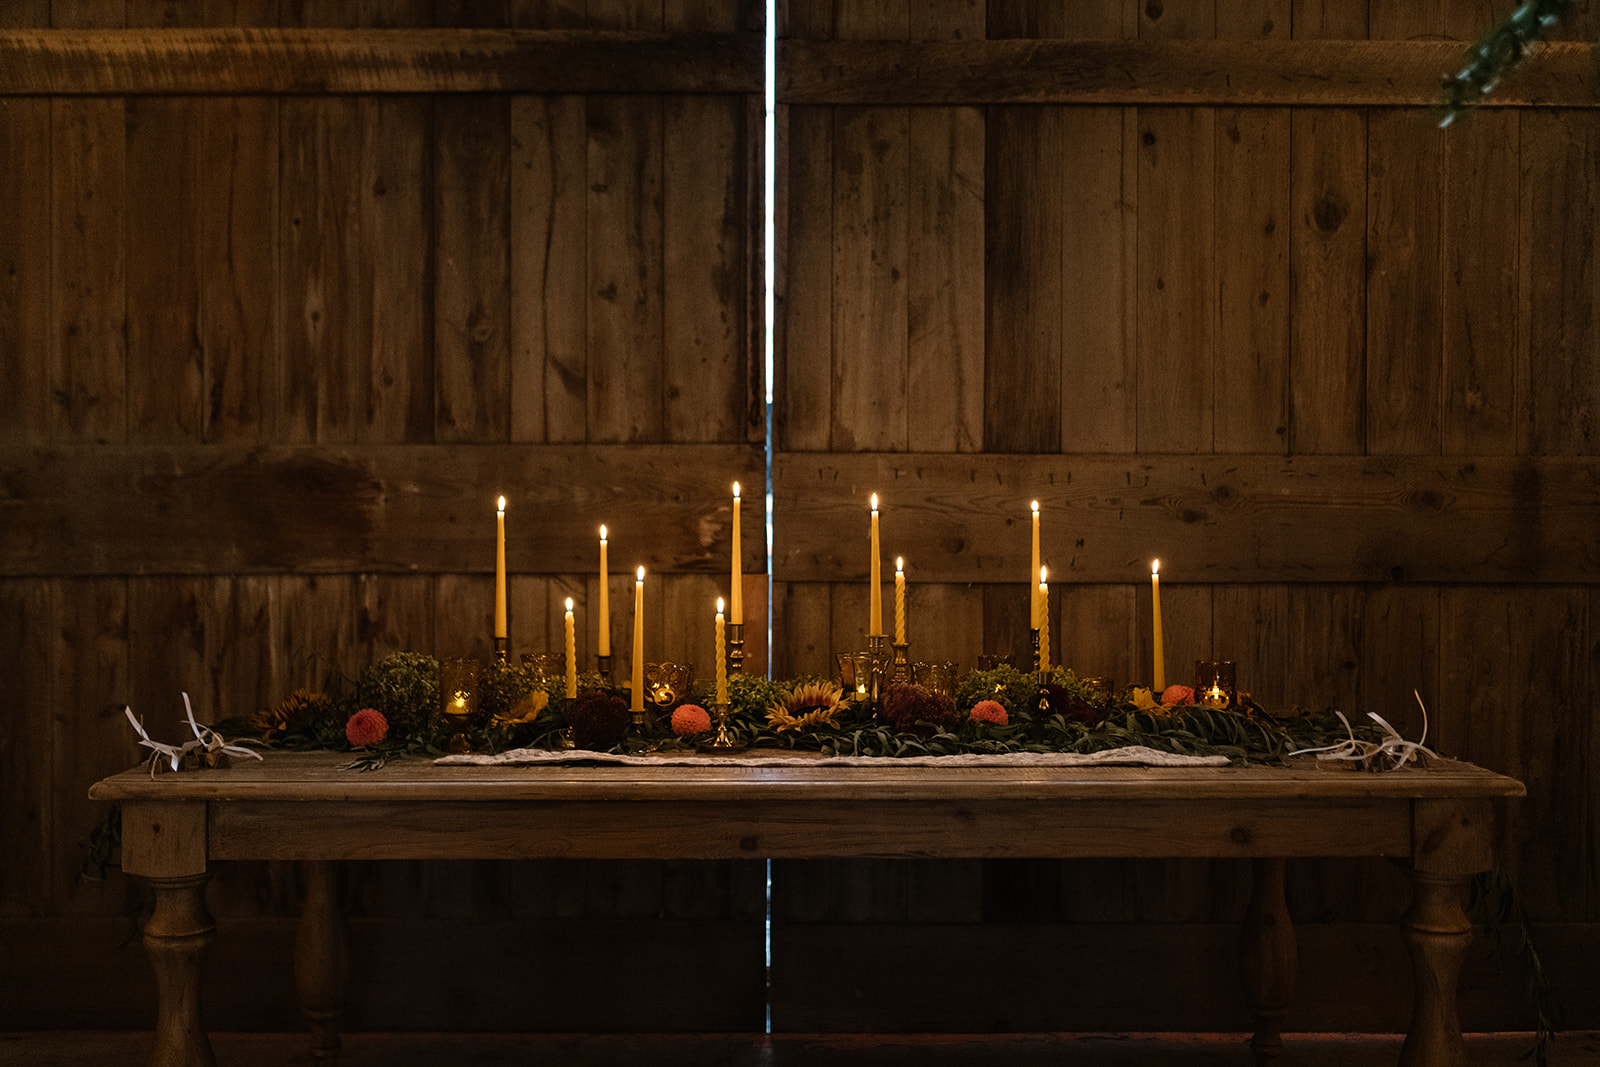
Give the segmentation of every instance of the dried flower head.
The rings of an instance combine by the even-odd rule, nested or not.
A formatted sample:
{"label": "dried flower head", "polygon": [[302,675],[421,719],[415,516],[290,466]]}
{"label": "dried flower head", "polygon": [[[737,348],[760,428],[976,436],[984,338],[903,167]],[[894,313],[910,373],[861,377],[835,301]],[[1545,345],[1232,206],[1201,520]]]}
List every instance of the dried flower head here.
{"label": "dried flower head", "polygon": [[324,693],[297,688],[275,708],[258,711],[250,720],[250,728],[260,734],[262,740],[270,740],[278,735],[299,730],[327,718],[333,711],[333,701]]}
{"label": "dried flower head", "polygon": [[566,715],[576,748],[593,751],[608,751],[621,741],[631,720],[627,702],[620,697],[600,690],[588,690],[581,693],[568,704]]}
{"label": "dried flower head", "polygon": [[711,717],[704,707],[692,704],[684,704],[675,709],[671,716],[671,727],[676,735],[687,736],[707,732],[711,727]]}
{"label": "dried flower head", "polygon": [[362,747],[383,741],[388,734],[388,723],[382,713],[372,708],[364,708],[355,712],[346,723],[345,732],[348,741],[352,747]]}
{"label": "dried flower head", "polygon": [[889,686],[883,701],[884,717],[898,730],[928,735],[938,729],[951,729],[959,723],[959,714],[953,696],[934,692],[923,686],[912,683]]}
{"label": "dried flower head", "polygon": [[786,731],[838,726],[838,716],[848,708],[848,701],[842,700],[842,691],[838,684],[830,681],[805,683],[797,686],[781,700],[774,703],[767,710],[768,725],[776,731]]}
{"label": "dried flower head", "polygon": [[1161,698],[1162,705],[1169,707],[1182,705],[1186,706],[1195,704],[1193,687],[1175,684],[1167,687],[1163,692]]}
{"label": "dried flower head", "polygon": [[1004,706],[997,701],[991,700],[983,700],[974,705],[970,713],[970,718],[975,721],[989,723],[1001,726],[1009,725],[1009,716]]}

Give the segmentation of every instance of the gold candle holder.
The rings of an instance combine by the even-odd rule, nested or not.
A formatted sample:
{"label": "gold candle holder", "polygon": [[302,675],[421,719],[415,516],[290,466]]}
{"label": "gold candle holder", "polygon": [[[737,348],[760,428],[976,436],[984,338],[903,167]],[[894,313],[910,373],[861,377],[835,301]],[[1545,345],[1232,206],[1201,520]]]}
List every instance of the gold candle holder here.
{"label": "gold candle holder", "polygon": [[933,693],[953,696],[955,691],[957,663],[945,661],[943,662],[918,662],[912,666],[912,678],[914,682]]}
{"label": "gold candle holder", "polygon": [[596,655],[597,666],[597,671],[601,678],[602,684],[609,682],[612,676],[612,655]]}
{"label": "gold candle holder", "polygon": [[893,661],[890,673],[890,678],[893,683],[904,683],[910,679],[910,668],[908,660],[909,643],[905,642],[895,642],[893,646]]}
{"label": "gold candle holder", "polygon": [[1031,668],[1035,673],[1043,671],[1043,663],[1041,641],[1041,630],[1033,627],[1030,631],[1029,648],[1031,656]]}
{"label": "gold candle holder", "polygon": [[885,635],[868,635],[869,679],[870,699],[875,702],[880,701],[888,681],[893,659],[889,646],[889,638]]}
{"label": "gold candle holder", "polygon": [[728,719],[731,706],[727,703],[715,703],[712,709],[713,719],[716,726],[716,732],[711,741],[697,744],[697,751],[707,754],[724,755],[740,753],[746,751],[746,746],[734,741],[728,731]]}
{"label": "gold candle holder", "polygon": [[727,668],[729,675],[742,674],[742,667],[744,655],[744,623],[728,623],[726,627],[727,655]]}
{"label": "gold candle holder", "polygon": [[446,747],[448,753],[455,754],[471,753],[472,749],[469,732],[478,717],[479,678],[481,670],[480,661],[464,658],[452,658],[441,661],[439,691],[441,710],[450,728],[450,735]]}
{"label": "gold candle holder", "polygon": [[493,651],[496,660],[502,663],[506,662],[508,658],[509,648],[509,639],[506,637],[495,637],[493,640]]}
{"label": "gold candle holder", "polygon": [[869,653],[861,652],[836,652],[837,672],[837,680],[846,699],[856,702],[864,702],[871,699],[871,659]]}

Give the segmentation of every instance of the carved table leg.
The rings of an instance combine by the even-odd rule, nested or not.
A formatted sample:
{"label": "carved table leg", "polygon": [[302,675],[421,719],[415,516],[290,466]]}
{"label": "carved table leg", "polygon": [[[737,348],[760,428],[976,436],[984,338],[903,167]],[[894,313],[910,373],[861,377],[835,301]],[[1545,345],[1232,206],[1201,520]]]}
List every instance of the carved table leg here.
{"label": "carved table leg", "polygon": [[1445,876],[1412,869],[1413,900],[1403,919],[1403,933],[1412,957],[1414,984],[1413,1014],[1400,1059],[1401,1067],[1462,1067],[1467,1059],[1457,1011],[1457,984],[1461,966],[1471,940],[1472,926],[1462,907],[1461,896],[1466,880],[1460,877]]}
{"label": "carved table leg", "polygon": [[1295,934],[1285,900],[1286,860],[1281,857],[1252,860],[1253,887],[1241,934],[1241,976],[1246,1000],[1256,1024],[1252,1047],[1258,1065],[1278,1062],[1283,1056],[1281,1031],[1297,978],[1297,948]]}
{"label": "carved table leg", "polygon": [[337,1023],[344,1011],[349,969],[348,932],[338,900],[340,867],[334,861],[303,861],[300,866],[305,884],[305,899],[297,933],[295,953],[295,981],[303,1010],[310,1022],[312,1059],[321,1062],[336,1062],[340,1051]]}
{"label": "carved table leg", "polygon": [[144,941],[155,972],[158,1000],[158,1015],[154,1044],[149,1062],[154,1067],[214,1067],[215,1059],[200,1017],[201,970],[204,956],[214,938],[215,925],[205,905],[204,892],[210,876],[205,873],[173,878],[151,877],[155,893],[154,911],[144,928]]}

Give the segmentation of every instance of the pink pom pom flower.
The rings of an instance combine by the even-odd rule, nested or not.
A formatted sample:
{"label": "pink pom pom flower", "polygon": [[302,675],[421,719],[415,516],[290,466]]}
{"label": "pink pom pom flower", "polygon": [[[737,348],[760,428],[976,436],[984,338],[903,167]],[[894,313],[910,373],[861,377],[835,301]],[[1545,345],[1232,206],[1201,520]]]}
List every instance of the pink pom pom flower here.
{"label": "pink pom pom flower", "polygon": [[349,719],[346,726],[346,737],[352,747],[362,747],[384,741],[388,731],[388,722],[382,713],[372,708],[364,708],[355,712]]}
{"label": "pink pom pom flower", "polygon": [[1161,702],[1163,706],[1191,705],[1195,704],[1194,691],[1191,687],[1177,684],[1166,687],[1161,696]]}
{"label": "pink pom pom flower", "polygon": [[1008,713],[1004,706],[993,700],[984,700],[979,702],[971,709],[970,718],[975,721],[989,723],[1000,726],[1008,725],[1009,719]]}
{"label": "pink pom pom flower", "polygon": [[708,731],[711,727],[710,715],[703,707],[691,704],[684,704],[675,709],[671,716],[671,727],[678,736],[688,736]]}

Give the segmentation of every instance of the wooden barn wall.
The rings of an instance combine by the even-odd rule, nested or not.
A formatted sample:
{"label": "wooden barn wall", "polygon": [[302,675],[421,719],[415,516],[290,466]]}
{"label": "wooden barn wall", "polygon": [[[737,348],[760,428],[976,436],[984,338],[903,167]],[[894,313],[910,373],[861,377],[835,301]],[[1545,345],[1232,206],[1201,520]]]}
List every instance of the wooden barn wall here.
{"label": "wooden barn wall", "polygon": [[[429,71],[402,72],[417,91],[260,93],[219,63],[213,89],[178,95],[19,92],[0,98],[0,689],[8,694],[0,730],[0,1027],[148,1027],[154,1021],[152,976],[132,924],[146,897],[134,879],[83,880],[80,842],[106,811],[84,799],[88,784],[139,759],[121,708],[129,703],[161,737],[179,729],[184,690],[203,720],[252,711],[399,649],[488,656],[496,494],[508,495],[512,654],[553,648],[565,596],[578,601],[580,656],[592,664],[598,523],[610,523],[614,638],[626,676],[633,564],[647,565],[648,657],[709,664],[714,597],[726,593],[731,481],[764,484],[759,328],[760,6],[739,0],[453,2],[428,0],[21,0],[0,5],[0,29],[504,27],[562,32],[578,48],[592,31],[629,31],[670,56],[681,38],[731,41],[725,57],[747,58],[735,91],[602,91],[594,69],[542,68],[527,75],[584,91],[435,92]],[[348,1026],[375,1029],[760,1029],[763,1019],[763,868],[751,862],[352,863],[345,889],[355,958]],[[220,925],[204,1011],[220,1030],[298,1027],[289,962],[299,890],[292,864],[231,864],[214,878],[209,900]],[[762,523],[746,520],[745,560],[762,560]],[[765,615],[765,578],[754,575],[746,610]],[[764,632],[748,646],[755,669],[765,671]]]}
{"label": "wooden barn wall", "polygon": [[[1434,55],[1451,64],[1507,5],[1467,0],[1167,0],[1156,2],[787,0],[780,25],[779,252],[774,660],[782,672],[829,672],[833,652],[865,644],[868,493],[882,494],[884,555],[908,560],[911,658],[960,660],[1025,648],[1029,499],[1042,500],[1053,660],[1124,683],[1150,680],[1149,560],[1161,558],[1167,680],[1185,682],[1194,659],[1234,658],[1243,685],[1265,703],[1379,712],[1413,738],[1423,727],[1412,689],[1428,704],[1430,744],[1529,783],[1503,834],[1505,867],[1527,907],[1571,1026],[1592,1023],[1598,925],[1595,528],[1600,335],[1595,292],[1597,114],[1591,107],[1494,107],[1442,131],[1432,104],[1442,68],[1388,64],[1381,79],[1353,83],[1322,57]],[[1226,861],[783,862],[774,865],[773,1023],[776,1029],[1248,1028],[1233,959],[1249,869]],[[1289,1028],[1404,1028],[1408,966],[1393,929],[1410,892],[1393,866],[1339,861],[1291,864],[1290,906],[1300,928],[1302,980]],[[1517,981],[1480,952],[1462,980],[1468,1028],[1531,1027]],[[1137,59],[1205,55],[1207,75],[1268,63],[1275,78],[1205,81],[1216,102],[1196,102],[1196,85]],[[1578,5],[1559,36],[1593,41],[1593,6]],[[1100,81],[1082,71],[1099,55],[1132,58]]]}

